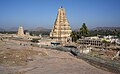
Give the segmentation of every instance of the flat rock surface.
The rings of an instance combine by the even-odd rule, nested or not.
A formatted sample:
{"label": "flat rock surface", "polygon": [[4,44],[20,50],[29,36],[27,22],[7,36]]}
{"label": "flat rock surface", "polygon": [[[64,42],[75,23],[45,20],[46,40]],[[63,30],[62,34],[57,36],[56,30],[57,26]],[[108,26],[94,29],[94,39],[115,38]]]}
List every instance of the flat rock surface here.
{"label": "flat rock surface", "polygon": [[[36,56],[36,60],[32,62],[30,62],[26,69],[26,73],[24,74],[112,74],[112,73],[102,70],[90,65],[84,61],[80,59],[78,59],[70,55],[72,54],[69,53],[55,50],[45,50],[48,52],[48,56],[42,57],[40,57]],[[31,69],[28,69],[29,68]]]}
{"label": "flat rock surface", "polygon": [[46,49],[37,47],[25,46],[14,45],[10,46],[8,45],[4,45],[6,46],[0,46],[0,50],[1,49],[4,47],[4,49],[9,47],[9,51],[11,49],[27,49],[37,51],[41,51],[46,53],[48,55],[44,56],[40,56],[39,54],[37,55],[32,56],[33,60],[28,62],[27,61],[27,65],[21,66],[0,66],[0,74],[9,74],[7,73],[11,74],[11,73],[8,72],[13,72],[12,74],[113,74],[113,73],[99,69],[91,65],[80,59],[78,59],[71,54],[67,52],[59,51],[50,49]]}

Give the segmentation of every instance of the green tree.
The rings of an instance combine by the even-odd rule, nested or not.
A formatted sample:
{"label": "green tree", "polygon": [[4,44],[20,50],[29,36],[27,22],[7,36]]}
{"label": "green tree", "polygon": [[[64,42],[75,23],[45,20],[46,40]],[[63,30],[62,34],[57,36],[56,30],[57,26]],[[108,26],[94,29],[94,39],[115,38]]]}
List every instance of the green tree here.
{"label": "green tree", "polygon": [[89,32],[87,27],[85,23],[83,23],[82,27],[80,29],[80,35],[86,37],[84,36],[88,36]]}
{"label": "green tree", "polygon": [[72,42],[76,42],[78,40],[78,36],[77,32],[73,31],[70,36],[71,36],[72,40]]}

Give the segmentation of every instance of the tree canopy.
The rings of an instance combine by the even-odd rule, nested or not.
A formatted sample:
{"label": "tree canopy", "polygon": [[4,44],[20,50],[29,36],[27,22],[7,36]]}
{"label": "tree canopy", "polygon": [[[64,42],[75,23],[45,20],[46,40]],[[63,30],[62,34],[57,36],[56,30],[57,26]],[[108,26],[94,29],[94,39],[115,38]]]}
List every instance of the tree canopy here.
{"label": "tree canopy", "polygon": [[79,31],[80,32],[76,32],[74,31],[71,33],[72,41],[75,42],[80,38],[82,37],[80,36],[85,36],[83,37],[88,36],[89,32],[87,27],[85,23],[84,22],[82,26]]}
{"label": "tree canopy", "polygon": [[77,32],[73,31],[70,36],[71,36],[72,40],[72,42],[76,42],[79,38]]}
{"label": "tree canopy", "polygon": [[89,31],[85,23],[83,23],[81,28],[80,29],[80,35],[83,36],[87,36],[89,33]]}

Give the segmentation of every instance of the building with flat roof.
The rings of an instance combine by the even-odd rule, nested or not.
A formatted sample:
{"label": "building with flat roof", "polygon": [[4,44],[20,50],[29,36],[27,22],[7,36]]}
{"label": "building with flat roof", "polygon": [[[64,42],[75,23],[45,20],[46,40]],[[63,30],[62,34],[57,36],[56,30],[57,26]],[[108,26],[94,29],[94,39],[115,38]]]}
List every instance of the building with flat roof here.
{"label": "building with flat roof", "polygon": [[103,42],[99,39],[80,39],[76,42],[79,44],[91,46],[96,47],[102,47],[103,46]]}

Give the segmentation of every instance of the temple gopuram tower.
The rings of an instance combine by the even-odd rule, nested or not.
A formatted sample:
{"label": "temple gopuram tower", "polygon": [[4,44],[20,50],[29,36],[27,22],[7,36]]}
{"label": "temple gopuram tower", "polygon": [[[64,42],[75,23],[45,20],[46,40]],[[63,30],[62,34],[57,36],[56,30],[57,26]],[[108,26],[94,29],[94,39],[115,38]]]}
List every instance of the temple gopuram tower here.
{"label": "temple gopuram tower", "polygon": [[67,19],[65,9],[62,7],[61,6],[58,10],[58,13],[53,27],[50,33],[50,38],[54,39],[56,42],[61,42],[62,43],[66,42],[70,39],[70,35],[72,31],[70,27],[69,23]]}
{"label": "temple gopuram tower", "polygon": [[22,26],[19,26],[18,31],[17,35],[18,33],[18,36],[24,36],[24,31]]}

